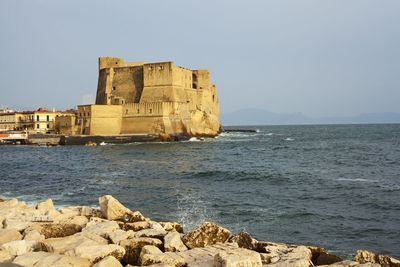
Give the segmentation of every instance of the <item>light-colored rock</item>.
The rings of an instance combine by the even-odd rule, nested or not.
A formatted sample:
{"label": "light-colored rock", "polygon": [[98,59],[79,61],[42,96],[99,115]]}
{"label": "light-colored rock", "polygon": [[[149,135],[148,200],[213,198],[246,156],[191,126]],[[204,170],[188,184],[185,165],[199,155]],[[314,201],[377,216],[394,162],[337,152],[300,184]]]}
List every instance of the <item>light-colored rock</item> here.
{"label": "light-colored rock", "polygon": [[163,253],[158,247],[151,245],[147,245],[142,248],[141,255],[148,254],[158,254]]}
{"label": "light-colored rock", "polygon": [[0,250],[0,263],[5,262],[11,262],[14,258],[15,256],[10,253],[9,251],[5,250]]}
{"label": "light-colored rock", "polygon": [[259,253],[243,248],[239,248],[234,250],[217,253],[214,257],[214,267],[234,267],[241,266],[262,267],[262,262]]}
{"label": "light-colored rock", "polygon": [[18,199],[14,198],[12,199],[11,199],[0,202],[0,207],[1,209],[12,208],[16,207],[19,203]]}
{"label": "light-colored rock", "polygon": [[219,243],[224,243],[228,239],[230,235],[230,231],[213,223],[205,222],[197,228],[183,236],[182,240],[188,248],[203,247],[214,244]]}
{"label": "light-colored rock", "polygon": [[311,259],[314,265],[327,265],[342,261],[343,259],[340,257],[330,253],[325,249],[320,247],[309,246],[308,249],[310,249],[311,253],[312,253],[312,257]]}
{"label": "light-colored rock", "polygon": [[326,265],[317,265],[320,267],[381,267],[381,265],[376,263],[367,263],[361,264],[355,261],[351,261],[347,260],[345,261],[337,262],[332,264]]}
{"label": "light-colored rock", "polygon": [[20,240],[22,239],[22,236],[19,231],[18,231],[14,229],[0,229],[0,246],[3,244],[11,241]]}
{"label": "light-colored rock", "polygon": [[110,195],[106,195],[99,198],[99,203],[101,212],[104,218],[111,220],[134,221],[143,221],[146,219],[139,213],[135,213],[121,204],[119,201]]}
{"label": "light-colored rock", "polygon": [[[157,263],[159,264],[154,264],[148,266],[150,267],[175,267],[175,264],[167,263]],[[128,266],[132,267],[132,265],[129,265],[125,267],[130,267]],[[205,267],[204,265],[203,267]]]}
{"label": "light-colored rock", "polygon": [[65,207],[60,209],[60,213],[66,215],[70,217],[77,216],[96,217],[101,217],[102,215],[101,211],[99,209],[91,207],[85,206],[73,206],[69,207]]}
{"label": "light-colored rock", "polygon": [[101,260],[106,257],[111,256],[115,257],[116,259],[121,260],[123,257],[125,253],[125,249],[122,247],[114,244],[108,244],[110,245],[105,245],[83,246],[79,246],[74,249],[75,250],[68,251],[64,254],[71,256],[75,256],[88,259],[93,263],[95,263]]}
{"label": "light-colored rock", "polygon": [[145,260],[144,259],[144,255],[147,254],[160,254],[164,253],[157,247],[152,245],[145,245],[141,250],[139,258],[139,261],[138,261],[141,265],[147,261]]}
{"label": "light-colored rock", "polygon": [[87,232],[91,233],[96,234],[103,237],[108,238],[111,233],[115,231],[120,229],[120,228],[117,222],[113,221],[102,221],[98,223],[92,221],[88,223],[86,227],[82,229],[82,232]]}
{"label": "light-colored rock", "polygon": [[71,267],[90,267],[91,265],[90,261],[87,259],[56,254],[52,253],[42,252],[30,252],[18,257],[12,262],[20,266],[29,267],[50,267],[48,266],[57,267],[62,267],[66,266]]}
{"label": "light-colored rock", "polygon": [[188,249],[184,244],[181,239],[181,237],[179,233],[175,231],[171,231],[166,235],[164,237],[164,250],[167,252],[176,252],[185,251]]}
{"label": "light-colored rock", "polygon": [[143,237],[158,238],[160,239],[164,237],[168,232],[162,228],[160,229],[144,229],[137,232],[135,234],[136,237]]}
{"label": "light-colored rock", "polygon": [[125,248],[126,252],[124,258],[125,262],[129,263],[130,264],[137,265],[138,263],[139,258],[140,254],[142,248],[147,245],[151,245],[155,246],[159,248],[162,248],[162,241],[158,239],[154,238],[136,237],[128,239],[127,239],[120,241],[119,245]]}
{"label": "light-colored rock", "polygon": [[40,211],[40,212],[44,214],[50,211],[55,209],[54,206],[52,199],[48,199],[45,201],[41,202],[36,205],[36,209]]}
{"label": "light-colored rock", "polygon": [[68,251],[73,250],[78,247],[83,247],[100,245],[104,245],[109,244],[107,240],[95,234],[91,233],[79,233],[74,235],[61,238],[52,238],[44,240],[39,242],[41,250],[48,252],[58,253],[62,254]]}
{"label": "light-colored rock", "polygon": [[275,253],[259,253],[261,258],[262,263],[265,264],[275,263],[275,262],[279,261],[280,257],[279,258],[279,254]]}
{"label": "light-colored rock", "polygon": [[304,246],[299,246],[283,244],[268,242],[258,242],[258,250],[263,251],[262,258],[262,262],[270,264],[278,264],[272,266],[292,266],[290,265],[297,266],[313,266],[312,261],[311,263],[312,255],[311,250]]}
{"label": "light-colored rock", "polygon": [[135,232],[134,232],[131,230],[127,231],[121,230],[117,230],[109,234],[109,238],[114,244],[118,244],[123,240],[130,238],[135,237]]}
{"label": "light-colored rock", "polygon": [[63,223],[68,224],[73,224],[78,225],[83,228],[86,226],[89,221],[87,217],[85,216],[74,216],[69,218],[64,221],[63,222]]}
{"label": "light-colored rock", "polygon": [[392,257],[378,254],[369,251],[363,250],[358,250],[354,258],[354,260],[360,263],[377,263],[383,266],[388,267],[400,267],[400,260],[396,259]]}
{"label": "light-colored rock", "polygon": [[176,231],[180,233],[183,233],[183,226],[181,224],[174,222],[159,222],[166,231]]}
{"label": "light-colored rock", "polygon": [[27,228],[36,223],[29,221],[22,221],[14,219],[5,219],[3,223],[4,227],[4,229],[14,229],[20,232],[24,231]]}
{"label": "light-colored rock", "polygon": [[251,236],[251,235],[246,232],[242,232],[230,238],[229,242],[235,243],[241,248],[245,248],[251,250],[258,251],[258,241]]}
{"label": "light-colored rock", "polygon": [[29,241],[41,241],[45,239],[45,236],[41,234],[38,230],[34,230],[34,229],[32,230],[24,233],[24,238],[22,239]]}
{"label": "light-colored rock", "polygon": [[34,230],[38,231],[41,235],[44,235],[46,239],[49,238],[53,238],[69,236],[79,232],[82,230],[82,227],[78,225],[74,224],[49,223],[48,223],[44,223],[46,224],[37,224],[27,227],[24,232],[27,233]]}
{"label": "light-colored rock", "polygon": [[149,221],[150,225],[150,228],[153,229],[163,231],[165,231],[164,227],[159,223],[154,221]]}
{"label": "light-colored rock", "polygon": [[8,251],[11,255],[16,256],[22,255],[28,252],[31,252],[35,250],[38,246],[37,242],[33,241],[19,240],[15,240],[17,241],[11,241],[2,245],[0,248],[2,250]]}
{"label": "light-colored rock", "polygon": [[184,259],[179,257],[173,257],[175,256],[169,253],[159,253],[157,254],[145,254],[141,255],[140,260],[141,265],[146,266],[157,264],[172,264],[177,267],[182,267],[186,265],[186,263]]}
{"label": "light-colored rock", "polygon": [[122,227],[120,227],[127,231],[129,230],[138,231],[145,229],[150,229],[152,225],[151,224],[149,221],[137,221],[139,222],[124,223]]}
{"label": "light-colored rock", "polygon": [[314,266],[311,261],[312,260],[304,259],[284,259],[286,260],[281,260],[275,263],[268,264],[265,266],[272,267],[314,267]]}
{"label": "light-colored rock", "polygon": [[122,264],[116,258],[112,256],[107,256],[109,257],[106,257],[94,265],[92,266],[95,267],[122,267]]}
{"label": "light-colored rock", "polygon": [[61,213],[58,211],[54,209],[52,210],[50,210],[45,213],[45,215],[49,217],[49,221],[50,220],[54,222],[61,216]]}

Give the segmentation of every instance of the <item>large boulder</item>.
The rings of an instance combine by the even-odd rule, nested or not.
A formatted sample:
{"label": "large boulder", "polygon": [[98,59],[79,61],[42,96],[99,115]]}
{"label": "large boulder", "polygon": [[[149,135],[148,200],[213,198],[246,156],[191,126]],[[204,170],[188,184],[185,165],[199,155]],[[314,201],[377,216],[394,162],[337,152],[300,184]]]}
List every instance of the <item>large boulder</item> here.
{"label": "large boulder", "polygon": [[383,266],[388,267],[400,267],[400,260],[398,260],[392,257],[378,254],[369,251],[363,250],[358,250],[354,258],[354,260],[360,263],[377,263]]}
{"label": "large boulder", "polygon": [[[182,258],[170,252],[164,253],[163,254],[160,250],[158,253],[156,251],[152,251],[149,253],[141,253],[140,258],[140,264],[144,266],[152,266],[156,264],[165,264],[170,265],[170,264],[177,267],[182,267],[187,265],[186,261]],[[145,251],[148,252],[149,250]],[[144,249],[147,247],[143,248]]]}
{"label": "large boulder", "polygon": [[304,259],[285,259],[287,260],[282,260],[275,263],[272,263],[265,266],[272,267],[314,267],[314,266],[311,261],[312,260]]}
{"label": "large boulder", "polygon": [[261,256],[264,264],[275,264],[273,266],[313,266],[312,260],[312,253],[310,249],[304,246],[299,246],[283,244],[267,242],[259,242],[258,245],[260,252],[263,252]]}
{"label": "large boulder", "polygon": [[15,257],[12,253],[6,250],[0,250],[0,263],[5,262],[11,262]]}
{"label": "large boulder", "polygon": [[83,246],[79,246],[77,247],[73,250],[67,252],[64,254],[71,256],[75,256],[88,259],[93,263],[95,263],[101,260],[106,257],[111,256],[115,257],[116,259],[121,260],[123,257],[125,253],[125,249],[122,247],[118,245],[112,244],[108,244],[110,245],[105,245]]}
{"label": "large boulder", "polygon": [[135,233],[135,236],[140,237],[144,237],[157,238],[162,239],[168,232],[162,228],[160,229],[144,229],[139,231]]}
{"label": "large boulder", "polygon": [[214,256],[214,267],[233,267],[242,266],[261,267],[262,265],[261,258],[259,253],[243,248],[239,248],[234,250],[228,251],[220,252]]}
{"label": "large boulder", "polygon": [[44,240],[39,242],[40,246],[43,251],[63,254],[78,247],[84,247],[100,245],[104,245],[109,244],[107,240],[95,234],[91,233],[86,233],[82,232],[84,233],[79,233],[74,235],[61,238],[52,238]]}
{"label": "large boulder", "polygon": [[130,238],[135,237],[135,232],[134,232],[131,230],[127,231],[121,230],[117,230],[109,234],[109,238],[114,244],[118,244],[123,240]]}
{"label": "large boulder", "polygon": [[91,221],[87,224],[85,228],[82,229],[82,232],[86,232],[96,234],[103,237],[108,238],[111,233],[115,231],[120,229],[119,225],[117,222],[113,221],[108,221],[104,220],[106,221],[95,222],[97,221]]}
{"label": "large boulder", "polygon": [[19,266],[30,267],[43,267],[54,266],[83,267],[90,267],[91,265],[90,261],[87,259],[56,254],[52,253],[42,252],[30,252],[18,257],[14,259],[13,263]]}
{"label": "large boulder", "polygon": [[136,231],[134,232],[139,231],[145,229],[150,229],[152,225],[149,221],[140,221],[136,222],[133,222],[123,223],[121,227],[122,229],[127,231],[129,230]]}
{"label": "large boulder", "polygon": [[11,255],[16,256],[22,255],[28,252],[32,252],[33,251],[38,247],[38,243],[34,241],[18,240],[14,241],[11,241],[2,245],[0,249],[4,251],[8,251]]}
{"label": "large boulder", "polygon": [[223,243],[227,241],[231,234],[230,231],[213,223],[209,222],[205,222],[197,228],[183,236],[182,240],[187,247],[190,248],[203,247],[211,245],[218,243]]}
{"label": "large boulder", "polygon": [[108,256],[106,257],[94,265],[92,266],[95,267],[122,267],[122,265],[115,257],[111,256]]}
{"label": "large boulder", "polygon": [[164,250],[167,252],[176,252],[185,251],[189,249],[184,245],[184,244],[181,239],[181,235],[177,232],[176,231],[172,231],[165,235],[164,238]]}
{"label": "large boulder", "polygon": [[176,222],[160,222],[160,223],[164,229],[164,230],[169,231],[176,231],[180,233],[183,233],[183,226],[180,224]]}
{"label": "large boulder", "polygon": [[109,220],[120,220],[128,222],[143,221],[145,221],[145,217],[139,212],[133,212],[129,209],[124,206],[116,199],[110,195],[106,195],[99,198],[99,203],[101,212],[104,218],[108,219]]}
{"label": "large boulder", "polygon": [[120,241],[119,245],[123,247],[125,247],[124,248],[126,252],[124,257],[124,261],[130,264],[137,265],[139,260],[140,253],[143,247],[147,245],[151,245],[155,246],[159,248],[162,248],[162,244],[163,244],[161,240],[155,238],[137,237],[133,237],[135,238],[131,238]]}
{"label": "large boulder", "polygon": [[35,223],[31,221],[27,221],[11,218],[13,219],[8,219],[8,218],[4,220],[3,224],[5,229],[12,229],[22,232],[27,228],[30,226],[35,224]]}
{"label": "large boulder", "polygon": [[251,235],[246,232],[242,232],[230,238],[229,242],[234,243],[235,243],[241,248],[245,248],[250,250],[259,251],[258,241],[251,236]]}
{"label": "large boulder", "polygon": [[77,216],[73,216],[65,218],[62,218],[60,221],[60,215],[57,219],[60,223],[69,224],[73,224],[78,225],[83,228],[86,226],[89,221],[87,217],[86,216],[82,216],[78,215]]}
{"label": "large boulder", "polygon": [[325,249],[320,247],[309,246],[308,248],[310,249],[312,254],[312,258],[311,259],[314,265],[327,265],[332,264],[337,262],[341,262],[343,259],[340,257],[330,253]]}
{"label": "large boulder", "polygon": [[36,209],[40,211],[41,213],[45,214],[50,211],[55,210],[53,202],[51,199],[47,199],[46,201],[38,203],[36,206]]}
{"label": "large boulder", "polygon": [[29,227],[24,230],[26,234],[34,230],[38,231],[41,235],[44,235],[46,239],[49,238],[53,238],[69,236],[79,232],[83,229],[80,225],[74,224],[51,223],[46,223],[44,224],[36,224]]}
{"label": "large boulder", "polygon": [[20,240],[22,239],[22,236],[19,231],[18,231],[14,229],[0,229],[0,246],[3,244],[11,241]]}
{"label": "large boulder", "polygon": [[319,267],[381,267],[382,265],[375,263],[366,263],[362,264],[358,262],[354,261],[347,260],[343,261],[342,261],[327,265],[316,265]]}

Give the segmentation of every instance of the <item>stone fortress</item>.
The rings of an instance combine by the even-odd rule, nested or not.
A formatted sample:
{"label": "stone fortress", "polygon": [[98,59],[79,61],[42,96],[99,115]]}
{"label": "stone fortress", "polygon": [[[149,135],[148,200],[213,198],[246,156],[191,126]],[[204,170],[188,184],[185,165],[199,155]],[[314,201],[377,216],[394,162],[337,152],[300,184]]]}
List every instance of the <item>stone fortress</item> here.
{"label": "stone fortress", "polygon": [[78,106],[76,123],[74,133],[78,135],[111,135],[148,134],[156,134],[166,138],[177,135],[192,136],[216,136],[220,132],[219,105],[216,86],[210,84],[210,74],[208,70],[191,70],[176,66],[173,62],[145,63],[141,62],[125,63],[121,58],[101,57],[99,61],[99,74],[96,101],[95,105],[84,105]]}

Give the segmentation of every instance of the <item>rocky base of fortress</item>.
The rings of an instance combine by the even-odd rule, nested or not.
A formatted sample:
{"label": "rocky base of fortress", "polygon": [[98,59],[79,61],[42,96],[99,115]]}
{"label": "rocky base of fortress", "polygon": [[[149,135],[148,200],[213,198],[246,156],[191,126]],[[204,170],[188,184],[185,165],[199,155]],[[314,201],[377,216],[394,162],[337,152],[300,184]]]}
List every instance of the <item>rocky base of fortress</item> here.
{"label": "rocky base of fortress", "polygon": [[345,260],[328,252],[324,248],[299,245],[282,244],[256,240],[247,233],[232,234],[229,230],[209,222],[204,223],[194,230],[185,233],[182,226],[175,222],[157,222],[145,217],[138,211],[131,211],[110,195],[99,197],[99,208],[76,206],[56,209],[50,199],[31,207],[16,199],[0,200],[0,266],[68,266],[77,267],[94,266],[98,267],[137,266],[178,267],[259,267],[263,266],[280,267],[299,267],[322,266],[342,267],[353,266],[400,266],[400,261],[390,257],[362,250],[357,251],[353,260]]}

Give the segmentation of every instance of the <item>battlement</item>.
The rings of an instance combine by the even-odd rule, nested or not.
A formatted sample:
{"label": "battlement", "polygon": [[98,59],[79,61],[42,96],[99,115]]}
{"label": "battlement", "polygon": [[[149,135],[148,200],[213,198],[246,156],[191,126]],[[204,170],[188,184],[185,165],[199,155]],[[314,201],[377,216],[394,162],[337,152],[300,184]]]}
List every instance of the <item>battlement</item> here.
{"label": "battlement", "polygon": [[113,68],[128,67],[143,66],[144,64],[144,62],[131,62],[127,63],[122,59],[114,57],[99,57],[98,61],[99,69],[100,70],[109,68]]}

